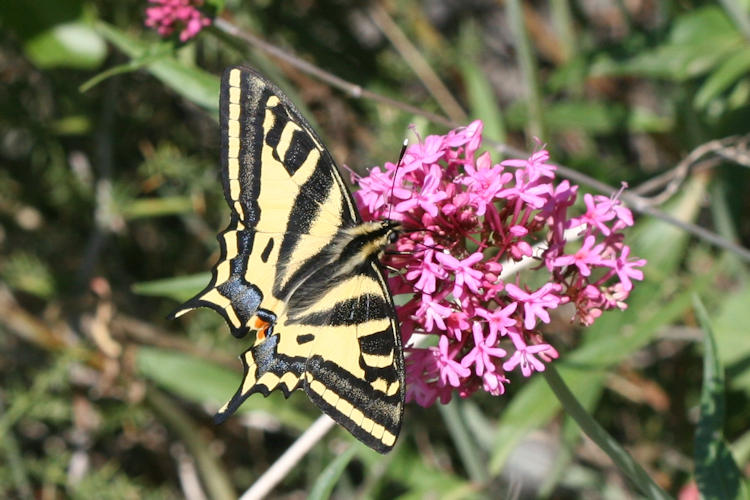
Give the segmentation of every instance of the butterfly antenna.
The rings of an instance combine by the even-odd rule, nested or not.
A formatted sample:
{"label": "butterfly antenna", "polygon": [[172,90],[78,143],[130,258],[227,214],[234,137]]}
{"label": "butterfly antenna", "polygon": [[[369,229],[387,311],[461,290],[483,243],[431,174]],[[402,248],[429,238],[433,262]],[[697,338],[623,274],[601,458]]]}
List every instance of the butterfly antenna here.
{"label": "butterfly antenna", "polygon": [[391,213],[393,206],[393,193],[395,189],[396,178],[398,169],[400,166],[406,151],[408,144],[408,138],[405,138],[403,142],[402,146],[395,169],[394,168],[394,173],[391,191],[389,197],[389,209],[388,216],[386,220],[390,220]]}

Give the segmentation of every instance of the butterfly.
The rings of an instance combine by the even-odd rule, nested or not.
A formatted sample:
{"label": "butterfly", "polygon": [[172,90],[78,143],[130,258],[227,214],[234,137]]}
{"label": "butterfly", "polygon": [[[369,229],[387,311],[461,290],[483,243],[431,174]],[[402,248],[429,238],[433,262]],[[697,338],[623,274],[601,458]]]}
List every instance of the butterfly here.
{"label": "butterfly", "polygon": [[353,199],[322,140],[280,88],[249,67],[229,67],[223,74],[220,96],[221,160],[224,195],[232,211],[228,227],[218,235],[221,253],[207,287],[171,314],[176,318],[198,307],[209,307],[223,316],[234,336],[240,338],[255,330],[256,342],[240,356],[245,373],[236,394],[216,413],[215,422],[224,422],[252,393],[267,395],[278,388],[287,398],[295,390],[302,387],[314,404],[368,446],[383,454],[393,448],[401,427],[405,393],[402,341],[395,309],[379,259],[387,245],[397,240],[401,225],[391,220],[363,222]]}

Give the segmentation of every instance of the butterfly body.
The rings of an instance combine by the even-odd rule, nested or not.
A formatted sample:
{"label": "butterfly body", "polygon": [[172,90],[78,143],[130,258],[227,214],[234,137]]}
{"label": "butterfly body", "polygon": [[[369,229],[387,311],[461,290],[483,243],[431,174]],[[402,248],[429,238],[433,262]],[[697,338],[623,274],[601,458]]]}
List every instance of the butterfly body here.
{"label": "butterfly body", "polygon": [[174,313],[175,318],[197,307],[211,307],[225,318],[233,335],[242,339],[249,331],[257,331],[255,344],[241,355],[244,371],[242,384],[232,399],[217,412],[216,421],[226,420],[251,393],[267,394],[278,388],[285,396],[302,387],[315,404],[367,445],[383,453],[393,447],[400,428],[404,401],[403,356],[399,329],[392,300],[379,260],[384,248],[396,238],[401,225],[394,221],[363,222],[333,160],[316,133],[281,90],[250,68],[232,67],[225,72],[221,85],[222,178],[226,200],[232,209],[229,226],[218,236],[221,252],[208,286]]}

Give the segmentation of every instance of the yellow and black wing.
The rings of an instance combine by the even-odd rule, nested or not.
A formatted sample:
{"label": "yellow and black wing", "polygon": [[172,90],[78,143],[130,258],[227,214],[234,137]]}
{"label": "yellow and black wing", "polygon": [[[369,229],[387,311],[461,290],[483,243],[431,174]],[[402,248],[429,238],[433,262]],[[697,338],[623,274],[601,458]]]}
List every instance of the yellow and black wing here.
{"label": "yellow and black wing", "polygon": [[336,166],[321,140],[284,93],[262,76],[249,68],[233,67],[226,70],[222,80],[220,101],[222,182],[231,213],[230,225],[218,236],[221,252],[207,287],[172,314],[175,318],[197,307],[211,307],[225,318],[233,335],[240,338],[252,330],[258,332],[255,344],[241,356],[245,375],[235,396],[216,414],[217,422],[226,419],[249,395],[259,392],[265,395],[278,388],[286,395],[303,386],[312,401],[364,443],[382,453],[391,449],[399,433],[404,402],[403,352],[394,307],[376,252],[364,252],[359,248],[372,248],[392,231],[389,224],[363,223]]}

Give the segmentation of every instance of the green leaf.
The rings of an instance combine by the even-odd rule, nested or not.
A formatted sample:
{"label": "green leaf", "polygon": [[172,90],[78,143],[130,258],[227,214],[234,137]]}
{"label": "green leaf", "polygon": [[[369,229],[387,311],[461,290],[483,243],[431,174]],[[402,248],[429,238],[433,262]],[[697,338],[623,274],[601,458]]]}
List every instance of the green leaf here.
{"label": "green leaf", "polygon": [[[188,65],[171,55],[162,55],[154,60],[154,47],[126,34],[113,26],[103,22],[97,22],[96,27],[99,33],[124,53],[136,61],[144,59],[143,64],[147,70],[166,85],[182,96],[196,104],[218,114],[219,78],[196,67]],[[164,52],[163,46],[156,48],[157,54]]]}
{"label": "green leaf", "polygon": [[54,295],[56,290],[54,276],[47,262],[33,254],[20,251],[16,251],[6,256],[0,268],[0,278],[12,288],[23,291],[44,299],[49,299]]}
{"label": "green leaf", "polygon": [[[398,500],[421,500],[427,498],[439,498],[443,500],[465,500],[486,498],[486,496],[479,493],[476,485],[449,471],[432,467],[422,456],[408,453],[398,453],[389,465],[386,475],[391,481],[396,481],[406,486],[409,491],[398,496]],[[393,498],[393,493],[386,484],[377,491],[372,492],[371,497],[376,498]]]}
{"label": "green leaf", "polygon": [[594,134],[603,134],[613,132],[624,127],[627,112],[624,107],[616,104],[592,101],[563,101],[547,107],[545,113],[545,119],[550,131],[563,131],[571,129],[579,129]]}
{"label": "green leaf", "polygon": [[466,90],[469,102],[471,115],[476,118],[482,120],[484,124],[483,135],[488,138],[502,142],[506,141],[506,134],[502,111],[492,86],[486,76],[478,66],[470,61],[465,61],[461,66],[466,85]]}
{"label": "green leaf", "polygon": [[747,333],[747,325],[750,320],[748,313],[748,304],[750,304],[750,286],[735,291],[723,300],[713,322],[714,337],[722,364],[726,366],[732,375],[728,379],[731,388],[735,390],[743,390],[746,394],[750,394],[750,371],[746,367],[746,362],[750,357],[750,337]]}
{"label": "green leaf", "polygon": [[673,29],[670,34],[670,42],[676,44],[689,43],[699,41],[708,41],[727,33],[736,32],[735,27],[722,9],[716,5],[710,5],[705,7],[695,9],[685,14],[676,17]]}
{"label": "green leaf", "polygon": [[461,401],[455,399],[447,404],[442,404],[438,407],[446,426],[453,440],[456,449],[469,476],[474,482],[483,483],[487,481],[488,477],[485,458],[482,453],[478,453],[478,446],[476,442],[469,433],[466,427],[466,423],[459,408],[463,405]]}
{"label": "green leaf", "polygon": [[82,114],[75,114],[66,116],[54,121],[50,124],[53,132],[60,135],[69,135],[73,136],[78,135],[85,135],[91,132],[92,124],[89,116]]}
{"label": "green leaf", "polygon": [[670,498],[652,479],[643,469],[612,436],[607,433],[592,417],[575,397],[559,375],[554,366],[549,366],[544,373],[544,377],[557,399],[561,403],[567,414],[573,418],[585,434],[603,451],[610,457],[620,471],[624,475],[648,498],[666,499]]}
{"label": "green leaf", "polygon": [[[592,101],[569,100],[548,104],[545,109],[545,123],[549,132],[563,132],[574,129],[597,135],[609,134],[620,131],[626,131],[642,133],[651,133],[668,132],[674,125],[672,117],[658,115],[644,108],[633,107],[627,108],[616,103]],[[527,118],[527,112],[523,103],[519,101],[510,106],[507,113],[508,123],[515,128],[522,128]]]}
{"label": "green leaf", "polygon": [[156,217],[179,214],[188,213],[193,211],[193,204],[191,198],[186,196],[167,196],[158,198],[144,198],[132,200],[125,206],[121,210],[122,215],[127,219],[131,219],[149,217]]}
{"label": "green leaf", "polygon": [[699,108],[703,108],[714,98],[741,78],[745,77],[750,69],[750,49],[744,47],[739,50],[727,58],[708,78],[695,95],[694,102],[695,106]]}
{"label": "green leaf", "polygon": [[22,42],[27,55],[34,64],[41,68],[63,67],[85,69],[94,68],[101,64],[107,52],[105,43],[86,21],[88,17],[82,0],[35,0],[31,2],[9,1],[0,2],[0,24],[15,34]]}
{"label": "green leaf", "polygon": [[349,463],[354,456],[358,448],[357,444],[353,444],[346,450],[329,463],[318,477],[308,495],[308,500],[325,500],[329,498],[335,486]]}
{"label": "green leaf", "polygon": [[617,62],[606,56],[600,57],[592,66],[591,72],[594,76],[615,75],[623,76],[627,75],[662,78],[680,81],[702,75],[724,61],[728,55],[745,44],[744,39],[729,20],[721,9],[715,6],[698,9],[679,17],[676,21],[668,42],[649,51],[643,51],[632,58]]}
{"label": "green leaf", "polygon": [[209,403],[218,406],[223,403],[224,396],[231,393],[236,389],[238,374],[230,370],[205,360],[194,357],[180,352],[144,346],[139,349],[137,355],[137,366],[140,373],[144,376],[155,381],[158,385],[189,400],[202,404]]}
{"label": "green leaf", "polygon": [[722,429],[725,415],[724,392],[725,385],[723,368],[719,359],[712,326],[706,310],[699,298],[694,296],[694,307],[704,333],[704,359],[703,382],[700,407],[701,411],[695,438],[695,470],[696,482],[703,498],[712,499],[739,498],[748,498],[748,492],[744,487],[741,473],[724,440]]}
{"label": "green leaf", "polygon": [[459,48],[462,55],[460,59],[460,68],[465,83],[467,96],[469,103],[470,116],[483,120],[484,125],[483,136],[504,143],[506,138],[503,114],[493,87],[491,83],[476,60],[475,54],[479,54],[481,42],[476,34],[477,26],[472,22],[465,22],[461,27],[459,43]]}
{"label": "green leaf", "polygon": [[28,57],[40,68],[64,67],[82,69],[90,69],[98,67],[103,61],[107,52],[105,43],[96,31],[82,21],[77,21],[69,23],[58,24],[28,40],[25,46]]}
{"label": "green leaf", "polygon": [[211,279],[210,273],[201,273],[197,274],[182,276],[147,282],[137,283],[131,286],[133,293],[149,296],[161,296],[175,299],[180,302],[187,300],[202,290]]}

